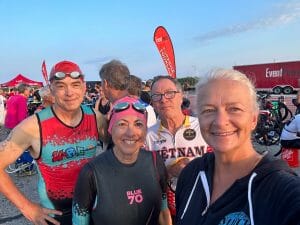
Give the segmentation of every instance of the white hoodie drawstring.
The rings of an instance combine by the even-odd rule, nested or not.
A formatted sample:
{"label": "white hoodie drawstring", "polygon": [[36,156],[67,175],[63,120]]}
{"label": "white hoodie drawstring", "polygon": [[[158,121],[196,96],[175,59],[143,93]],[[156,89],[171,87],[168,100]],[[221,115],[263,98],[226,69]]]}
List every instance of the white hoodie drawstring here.
{"label": "white hoodie drawstring", "polygon": [[192,196],[194,192],[196,186],[198,182],[200,176],[200,172],[202,171],[200,171],[197,176],[191,192],[189,196],[188,200],[186,204],[183,212],[180,218],[181,219],[183,219],[184,216],[188,207]]}
{"label": "white hoodie drawstring", "polygon": [[[194,192],[199,179],[200,176],[205,193],[207,202],[207,205],[203,212],[201,213],[202,217],[207,211],[209,207],[210,201],[210,195],[208,183],[206,176],[204,171],[199,171],[199,172],[194,183],[192,190],[189,196],[188,200],[186,204],[183,212],[180,218],[181,219],[183,219],[184,216],[190,203],[192,196]],[[253,210],[251,194],[253,181],[254,179],[257,175],[255,172],[251,174],[248,184],[248,197],[249,211],[250,223],[251,225],[255,225],[254,223]]]}
{"label": "white hoodie drawstring", "polygon": [[208,183],[207,178],[204,171],[200,171],[201,176],[201,180],[203,185],[206,197],[207,203],[207,205],[203,212],[201,213],[202,217],[207,211],[209,207],[210,201],[210,193]]}
{"label": "white hoodie drawstring", "polygon": [[251,225],[254,225],[253,211],[252,200],[251,196],[252,184],[255,177],[256,176],[258,175],[254,172],[255,173],[252,173],[248,183],[248,197],[249,209],[249,213]]}
{"label": "white hoodie drawstring", "polygon": [[199,172],[194,183],[192,190],[189,196],[188,200],[186,204],[183,212],[180,218],[181,219],[183,219],[184,216],[190,203],[191,199],[197,185],[200,176],[203,185],[206,197],[207,202],[207,206],[206,207],[202,213],[203,216],[206,212],[209,206],[210,200],[210,195],[208,183],[206,176],[204,171],[199,171]]}

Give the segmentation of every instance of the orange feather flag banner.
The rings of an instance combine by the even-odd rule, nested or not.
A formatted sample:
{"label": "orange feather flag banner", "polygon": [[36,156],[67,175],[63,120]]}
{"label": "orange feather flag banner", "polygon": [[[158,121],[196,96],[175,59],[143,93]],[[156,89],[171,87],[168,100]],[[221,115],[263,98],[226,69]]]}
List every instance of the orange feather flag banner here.
{"label": "orange feather flag banner", "polygon": [[47,85],[49,84],[48,76],[46,66],[45,60],[43,60],[42,67],[42,73]]}
{"label": "orange feather flag banner", "polygon": [[170,77],[176,78],[176,68],[174,51],[173,47],[172,42],[168,33],[166,29],[162,26],[158,26],[155,31],[154,34],[154,38],[153,38],[156,45],[164,63],[168,73]]}

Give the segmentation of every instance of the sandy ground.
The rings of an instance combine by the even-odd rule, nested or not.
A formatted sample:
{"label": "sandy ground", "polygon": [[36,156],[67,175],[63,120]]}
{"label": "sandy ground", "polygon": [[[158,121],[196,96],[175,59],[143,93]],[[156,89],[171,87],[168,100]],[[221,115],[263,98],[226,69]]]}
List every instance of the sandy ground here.
{"label": "sandy ground", "polygon": [[[31,224],[30,222],[26,220],[14,206],[8,201],[6,199],[1,193],[0,196],[0,224],[3,225],[27,225]],[[11,175],[12,178],[16,184],[20,189],[27,197],[35,202],[38,202],[39,200],[36,187],[37,187],[37,175],[27,176],[21,177],[13,175]],[[257,144],[255,144],[255,148],[260,151],[264,151],[266,150],[270,151],[274,153],[278,151],[279,147],[278,145],[273,146],[269,147],[261,146]],[[7,134],[2,130],[4,129],[0,129],[0,141],[4,139],[5,138]],[[300,175],[300,167],[294,170]]]}

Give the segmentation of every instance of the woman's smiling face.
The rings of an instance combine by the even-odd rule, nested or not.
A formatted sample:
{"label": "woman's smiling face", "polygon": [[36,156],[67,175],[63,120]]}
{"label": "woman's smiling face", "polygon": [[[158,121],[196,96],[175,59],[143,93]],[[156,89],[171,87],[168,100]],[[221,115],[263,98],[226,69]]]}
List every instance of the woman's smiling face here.
{"label": "woman's smiling face", "polygon": [[112,128],[112,139],[115,146],[114,147],[115,153],[117,157],[121,162],[125,159],[130,161],[130,159],[135,159],[140,149],[144,144],[145,140],[147,127],[144,121],[137,117],[132,115],[123,116],[120,120],[116,121]]}
{"label": "woman's smiling face", "polygon": [[254,103],[249,91],[245,85],[237,81],[222,79],[215,80],[212,80],[201,88],[198,93],[199,98],[198,103],[198,116],[200,124],[200,128],[203,136],[206,141],[214,150],[214,151],[225,152],[236,150],[241,150],[250,144],[251,144],[251,133],[256,126],[258,114],[254,108],[255,103]]}

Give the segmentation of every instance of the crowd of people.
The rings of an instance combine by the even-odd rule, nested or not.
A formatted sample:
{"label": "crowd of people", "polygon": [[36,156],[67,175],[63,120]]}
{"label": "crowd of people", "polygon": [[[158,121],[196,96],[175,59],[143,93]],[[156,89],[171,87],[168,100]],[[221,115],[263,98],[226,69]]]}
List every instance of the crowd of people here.
{"label": "crowd of people", "polygon": [[[157,224],[166,225],[201,224],[205,225],[234,224],[265,224],[300,225],[300,180],[297,174],[291,170],[285,162],[268,154],[258,153],[252,145],[251,134],[257,123],[259,110],[254,86],[246,76],[238,71],[224,69],[216,70],[199,80],[196,91],[197,99],[196,114],[192,113],[182,87],[176,79],[169,76],[158,76],[144,83],[137,75],[132,75],[127,65],[118,60],[112,60],[102,66],[99,72],[100,81],[88,92],[84,74],[76,63],[69,61],[61,61],[54,65],[50,73],[49,85],[39,90],[41,103],[30,116],[27,107],[29,92],[28,86],[18,86],[18,94],[0,100],[7,105],[4,125],[9,131],[8,137],[0,143],[0,192],[16,206],[28,220],[35,224],[72,224],[86,225],[90,224],[123,225]],[[39,203],[31,201],[19,190],[5,170],[7,166],[13,163],[27,150],[37,163]],[[101,152],[96,151],[100,144]]]}

